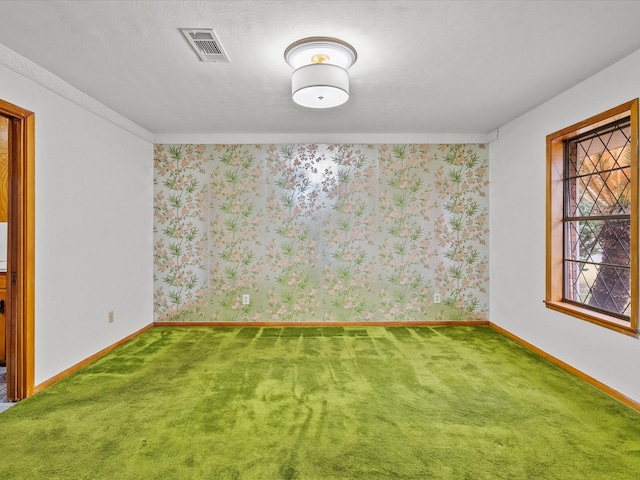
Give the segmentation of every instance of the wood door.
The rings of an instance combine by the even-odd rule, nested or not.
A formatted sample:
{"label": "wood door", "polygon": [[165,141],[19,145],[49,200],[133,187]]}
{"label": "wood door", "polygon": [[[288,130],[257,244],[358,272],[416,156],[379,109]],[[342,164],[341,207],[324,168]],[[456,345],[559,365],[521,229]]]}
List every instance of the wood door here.
{"label": "wood door", "polygon": [[[9,118],[0,115],[0,222],[8,222],[8,173],[9,151]],[[0,365],[6,365],[6,326],[5,317],[6,295],[6,262],[0,269]],[[6,246],[6,237],[0,243]],[[0,252],[4,255],[6,252]]]}
{"label": "wood door", "polygon": [[8,222],[8,173],[9,151],[9,118],[0,115],[0,222]]}
{"label": "wood door", "polygon": [[6,364],[6,318],[5,314],[6,310],[6,272],[0,272],[0,365]]}

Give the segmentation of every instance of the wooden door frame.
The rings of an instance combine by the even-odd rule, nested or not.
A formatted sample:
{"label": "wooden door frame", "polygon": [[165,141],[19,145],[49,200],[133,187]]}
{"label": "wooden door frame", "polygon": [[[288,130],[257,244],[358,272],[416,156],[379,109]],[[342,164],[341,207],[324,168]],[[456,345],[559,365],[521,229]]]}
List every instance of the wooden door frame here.
{"label": "wooden door frame", "polygon": [[6,322],[7,360],[7,401],[17,401],[34,394],[34,378],[35,272],[35,117],[34,113],[0,99],[0,114],[9,118],[8,207],[7,304]]}

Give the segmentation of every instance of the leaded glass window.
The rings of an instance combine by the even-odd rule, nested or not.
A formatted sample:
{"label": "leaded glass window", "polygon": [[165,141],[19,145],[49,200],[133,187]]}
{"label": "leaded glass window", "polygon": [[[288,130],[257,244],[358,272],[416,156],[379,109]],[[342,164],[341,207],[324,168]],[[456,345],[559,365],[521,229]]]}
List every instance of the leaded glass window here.
{"label": "leaded glass window", "polygon": [[564,300],[628,320],[631,306],[631,248],[630,228],[631,210],[631,159],[630,118],[627,117],[581,134],[565,141],[564,186],[564,213],[563,217],[565,245],[563,260],[564,268]]}

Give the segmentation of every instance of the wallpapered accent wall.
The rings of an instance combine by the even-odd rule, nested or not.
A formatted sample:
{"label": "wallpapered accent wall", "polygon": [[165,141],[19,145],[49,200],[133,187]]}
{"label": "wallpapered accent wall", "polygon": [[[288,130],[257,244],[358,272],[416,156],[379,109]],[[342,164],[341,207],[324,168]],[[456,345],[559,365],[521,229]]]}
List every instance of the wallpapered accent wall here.
{"label": "wallpapered accent wall", "polygon": [[[155,145],[154,255],[154,315],[157,321],[268,322],[291,321],[402,321],[487,319],[488,311],[488,151],[485,145]],[[441,303],[434,303],[434,293],[441,294]],[[243,294],[249,295],[249,304],[243,304]]]}

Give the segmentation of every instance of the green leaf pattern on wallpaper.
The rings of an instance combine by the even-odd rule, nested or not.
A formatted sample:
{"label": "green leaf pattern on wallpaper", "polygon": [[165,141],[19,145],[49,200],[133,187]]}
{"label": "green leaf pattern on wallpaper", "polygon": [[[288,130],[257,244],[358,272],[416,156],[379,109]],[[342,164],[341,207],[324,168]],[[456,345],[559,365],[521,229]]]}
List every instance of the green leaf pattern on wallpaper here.
{"label": "green leaf pattern on wallpaper", "polygon": [[271,280],[264,312],[268,321],[293,321],[301,319],[316,319],[316,309],[320,307],[317,284],[317,270],[319,246],[318,227],[319,212],[323,209],[319,184],[315,181],[322,158],[318,157],[315,146],[278,146],[268,146],[266,159],[268,176],[267,184],[268,192],[266,207],[266,216],[271,226],[266,258]]}
{"label": "green leaf pattern on wallpaper", "polygon": [[[304,145],[157,145],[155,154],[154,253],[155,308],[156,320],[233,322],[238,321],[402,321],[440,319],[462,320],[487,318],[488,278],[487,152],[484,145]],[[441,293],[442,304],[433,304],[433,293]],[[242,304],[243,294],[250,294],[250,304]]]}
{"label": "green leaf pattern on wallpaper", "polygon": [[[425,180],[430,172],[429,165],[433,159],[428,154],[429,146],[400,145],[391,147],[381,146],[379,154],[380,182],[386,187],[380,193],[379,215],[384,226],[384,235],[380,244],[379,263],[380,267],[385,273],[386,285],[380,285],[380,310],[384,320],[418,320],[428,318],[432,304],[433,291],[429,271],[431,267],[430,261],[435,255],[432,244],[429,224],[431,211],[427,207],[431,188]],[[441,317],[442,311],[438,311],[437,317]]]}
{"label": "green leaf pattern on wallpaper", "polygon": [[376,233],[377,222],[375,214],[376,191],[375,165],[374,161],[359,149],[343,145],[327,147],[332,159],[323,171],[323,191],[326,195],[328,206],[323,222],[322,228],[325,257],[322,282],[325,304],[323,319],[329,321],[367,321],[376,319],[376,296],[372,280],[376,274],[374,260],[374,240]]}
{"label": "green leaf pattern on wallpaper", "polygon": [[206,196],[206,190],[200,179],[204,173],[203,146],[168,146],[156,145],[154,159],[155,172],[154,185],[155,189],[154,202],[154,282],[163,286],[154,290],[154,311],[156,315],[184,312],[193,308],[205,294],[203,287],[204,279],[205,258],[203,254],[206,237],[204,230],[204,210],[203,206]]}
{"label": "green leaf pattern on wallpaper", "polygon": [[488,185],[486,162],[481,160],[479,154],[461,145],[445,147],[440,146],[444,153],[444,165],[436,169],[434,185],[438,198],[446,201],[441,204],[446,213],[436,220],[435,236],[443,254],[436,267],[435,282],[439,290],[448,293],[444,304],[450,308],[450,315],[452,319],[474,318],[482,309],[479,294],[486,294],[488,282],[488,265],[485,254],[489,231],[487,209],[481,200],[486,197]]}
{"label": "green leaf pattern on wallpaper", "polygon": [[256,206],[262,202],[260,190],[255,188],[263,182],[263,173],[253,153],[247,147],[235,146],[221,147],[215,147],[217,161],[211,163],[209,187],[210,203],[208,208],[210,249],[208,253],[209,267],[209,290],[215,307],[206,318],[199,312],[202,319],[214,321],[246,321],[253,312],[252,304],[243,305],[241,301],[243,295],[246,291],[258,296],[261,291],[258,281],[262,271],[256,252],[261,245],[265,234],[262,220]]}

